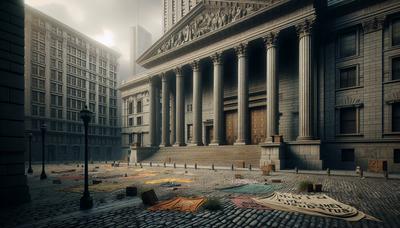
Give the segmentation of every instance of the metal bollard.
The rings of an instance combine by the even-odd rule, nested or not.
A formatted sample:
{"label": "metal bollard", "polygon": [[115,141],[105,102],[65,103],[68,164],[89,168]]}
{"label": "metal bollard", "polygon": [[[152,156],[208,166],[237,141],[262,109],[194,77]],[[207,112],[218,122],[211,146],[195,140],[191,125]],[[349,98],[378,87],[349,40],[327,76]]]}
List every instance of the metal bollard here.
{"label": "metal bollard", "polygon": [[141,164],[140,162],[140,167],[143,168],[142,162]]}
{"label": "metal bollard", "polygon": [[298,169],[296,165],[295,169],[295,173],[298,174]]}
{"label": "metal bollard", "polygon": [[215,170],[214,165],[213,163],[211,168],[213,169],[211,170]]}
{"label": "metal bollard", "polygon": [[174,168],[176,168],[176,163],[173,164]]}
{"label": "metal bollard", "polygon": [[234,165],[232,163],[231,168],[232,172],[234,169]]}
{"label": "metal bollard", "polygon": [[363,178],[363,169],[361,167],[360,170],[359,174],[360,178]]}
{"label": "metal bollard", "polygon": [[331,169],[327,168],[327,175],[330,176],[330,170]]}
{"label": "metal bollard", "polygon": [[166,162],[163,163],[164,169],[166,166]]}
{"label": "metal bollard", "polygon": [[187,165],[188,164],[184,163],[184,169],[187,169]]}
{"label": "metal bollard", "polygon": [[386,180],[389,179],[388,175],[388,171],[384,171],[383,173]]}
{"label": "metal bollard", "polygon": [[252,165],[250,163],[249,165],[249,171],[253,170],[252,169]]}
{"label": "metal bollard", "polygon": [[243,167],[241,168],[245,168],[245,162],[243,161],[242,165]]}
{"label": "metal bollard", "polygon": [[152,167],[152,162],[149,162],[150,167]]}
{"label": "metal bollard", "polygon": [[197,163],[195,163],[194,168],[197,169]]}

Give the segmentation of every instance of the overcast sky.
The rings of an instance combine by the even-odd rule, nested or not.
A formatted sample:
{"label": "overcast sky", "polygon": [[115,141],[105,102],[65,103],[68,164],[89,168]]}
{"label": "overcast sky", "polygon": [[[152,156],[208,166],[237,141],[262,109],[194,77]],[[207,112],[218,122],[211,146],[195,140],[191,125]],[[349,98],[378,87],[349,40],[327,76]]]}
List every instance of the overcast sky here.
{"label": "overcast sky", "polygon": [[83,33],[103,43],[121,53],[119,75],[120,79],[124,80],[129,77],[129,59],[130,37],[129,27],[138,23],[153,34],[153,43],[162,35],[162,6],[161,0],[25,0],[25,3],[33,7]]}

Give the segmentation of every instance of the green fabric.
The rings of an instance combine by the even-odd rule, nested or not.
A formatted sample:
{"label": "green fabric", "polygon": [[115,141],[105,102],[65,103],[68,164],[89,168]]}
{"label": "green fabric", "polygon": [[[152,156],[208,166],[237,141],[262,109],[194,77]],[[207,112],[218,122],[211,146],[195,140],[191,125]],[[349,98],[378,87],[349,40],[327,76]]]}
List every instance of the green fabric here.
{"label": "green fabric", "polygon": [[280,185],[273,185],[267,184],[269,185],[261,184],[247,184],[245,185],[235,186],[222,189],[220,190],[227,192],[235,193],[254,194],[265,194],[274,192],[274,191],[282,188],[282,186]]}

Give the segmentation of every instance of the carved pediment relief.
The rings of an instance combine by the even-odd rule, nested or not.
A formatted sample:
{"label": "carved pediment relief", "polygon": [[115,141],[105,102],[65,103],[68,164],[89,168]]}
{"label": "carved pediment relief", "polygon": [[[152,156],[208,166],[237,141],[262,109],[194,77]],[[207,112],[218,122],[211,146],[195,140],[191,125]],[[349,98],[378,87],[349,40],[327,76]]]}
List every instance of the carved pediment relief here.
{"label": "carved pediment relief", "polygon": [[363,102],[363,100],[362,99],[358,97],[348,96],[343,96],[345,97],[338,98],[336,102],[336,107],[338,108],[342,107],[357,106],[362,106]]}
{"label": "carved pediment relief", "polygon": [[197,10],[194,9],[195,12],[190,13],[183,18],[168,32],[151,48],[150,52],[141,57],[147,57],[155,56],[176,48],[186,43],[199,39],[212,32],[220,30],[229,25],[239,21],[244,18],[249,17],[257,11],[278,1],[279,0],[260,0],[238,1],[233,0],[229,1],[206,0],[200,3],[196,6]]}

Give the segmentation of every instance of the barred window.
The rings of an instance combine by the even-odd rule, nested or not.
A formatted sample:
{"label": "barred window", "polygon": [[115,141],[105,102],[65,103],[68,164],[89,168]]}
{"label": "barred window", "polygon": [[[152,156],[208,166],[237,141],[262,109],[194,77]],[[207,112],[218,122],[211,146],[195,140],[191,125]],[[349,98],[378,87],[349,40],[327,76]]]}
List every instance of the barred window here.
{"label": "barred window", "polygon": [[357,111],[355,107],[351,107],[349,108],[344,108],[340,109],[340,133],[343,134],[348,134],[357,133]]}
{"label": "barred window", "polygon": [[351,67],[343,69],[340,70],[340,88],[344,88],[357,86],[357,71],[355,66],[353,67]]}
{"label": "barred window", "polygon": [[354,31],[347,32],[340,35],[339,40],[339,55],[341,58],[356,55],[357,51],[356,49],[357,47],[357,33],[354,29]]}

